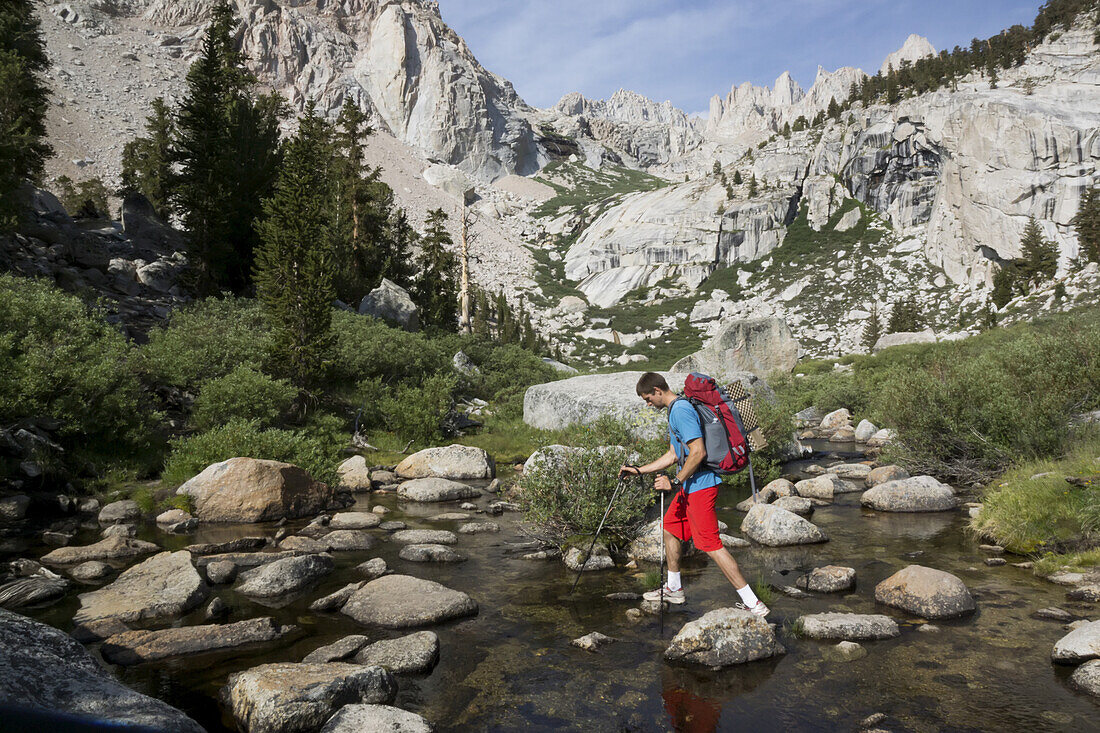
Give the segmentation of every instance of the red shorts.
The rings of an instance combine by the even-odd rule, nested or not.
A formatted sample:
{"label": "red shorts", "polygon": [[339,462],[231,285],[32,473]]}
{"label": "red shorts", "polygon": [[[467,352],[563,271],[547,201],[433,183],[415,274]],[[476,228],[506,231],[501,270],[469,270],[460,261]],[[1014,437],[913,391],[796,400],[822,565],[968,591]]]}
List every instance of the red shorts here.
{"label": "red shorts", "polygon": [[696,548],[704,552],[711,552],[722,548],[715,508],[719,485],[687,494],[679,491],[664,517],[663,528],[682,541],[693,540]]}

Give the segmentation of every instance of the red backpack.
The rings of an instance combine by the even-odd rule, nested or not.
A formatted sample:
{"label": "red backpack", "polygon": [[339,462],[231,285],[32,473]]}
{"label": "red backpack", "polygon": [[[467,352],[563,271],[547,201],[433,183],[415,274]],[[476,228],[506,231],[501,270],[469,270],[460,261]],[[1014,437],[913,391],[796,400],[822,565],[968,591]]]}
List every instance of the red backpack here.
{"label": "red backpack", "polygon": [[712,377],[692,372],[685,381],[684,396],[694,408],[700,420],[706,451],[703,467],[722,475],[736,474],[750,465],[749,455],[751,448],[744,422],[736,405]]}

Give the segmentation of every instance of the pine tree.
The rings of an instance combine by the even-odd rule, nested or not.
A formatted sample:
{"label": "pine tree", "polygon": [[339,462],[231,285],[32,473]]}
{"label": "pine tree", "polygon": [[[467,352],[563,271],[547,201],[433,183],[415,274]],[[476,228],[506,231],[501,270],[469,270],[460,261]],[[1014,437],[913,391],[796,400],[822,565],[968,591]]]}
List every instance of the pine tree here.
{"label": "pine tree", "polygon": [[718,176],[722,174],[722,169],[719,161],[715,160],[713,164],[712,171],[713,175]]}
{"label": "pine tree", "polygon": [[828,118],[836,120],[839,119],[841,109],[835,98],[831,99],[827,109],[827,114]]}
{"label": "pine tree", "polygon": [[1014,296],[1020,288],[1019,284],[1020,278],[1019,271],[1014,261],[1005,261],[993,276],[993,286],[990,296],[991,302],[999,309],[1004,307]]}
{"label": "pine tree", "polygon": [[227,1],[218,0],[212,10],[212,19],[204,38],[200,57],[192,66],[187,77],[187,92],[176,118],[178,133],[172,149],[173,162],[180,164],[180,172],[172,189],[175,207],[187,231],[189,248],[203,288],[209,291],[229,289],[239,292],[249,289],[253,254],[259,238],[254,223],[262,212],[262,200],[270,194],[279,164],[279,121],[286,113],[285,103],[275,94],[253,97],[255,78],[243,69],[243,58],[235,46],[232,33],[237,21]]}
{"label": "pine tree", "polygon": [[264,216],[258,226],[262,242],[257,252],[255,278],[257,295],[262,304],[266,321],[272,333],[271,362],[296,385],[305,389],[316,387],[323,377],[332,342],[331,317],[334,288],[335,255],[333,214],[330,204],[334,192],[331,171],[333,164],[332,132],[328,125],[316,116],[312,103],[300,121],[298,133],[286,146],[285,160],[275,183],[273,195],[263,202]]}
{"label": "pine tree", "polygon": [[748,193],[748,198],[753,198],[757,196],[759,189],[757,180],[754,173],[750,179]]}
{"label": "pine tree", "polygon": [[1021,243],[1022,252],[1020,272],[1023,282],[1032,285],[1053,278],[1057,271],[1058,259],[1058,250],[1056,245],[1044,236],[1041,228],[1035,218],[1031,216],[1025,229]]}
{"label": "pine tree", "polygon": [[486,339],[490,337],[489,320],[489,305],[487,297],[483,289],[475,287],[473,323],[473,331],[475,335]]}
{"label": "pine tree", "polygon": [[417,262],[417,270],[412,296],[419,309],[421,323],[448,331],[457,330],[458,286],[457,279],[458,261],[456,256],[444,247],[453,243],[445,227],[447,215],[441,208],[429,212],[424,233],[421,239],[421,249]]}
{"label": "pine tree", "polygon": [[744,182],[741,174],[739,170],[735,170],[732,181],[734,185],[740,185]]}
{"label": "pine tree", "polygon": [[981,313],[981,320],[979,325],[982,331],[987,331],[996,327],[998,322],[997,307],[990,298],[983,307]]}
{"label": "pine tree", "polygon": [[139,137],[125,144],[122,159],[122,192],[136,191],[142,193],[149,201],[159,216],[167,222],[172,213],[170,200],[173,175],[172,171],[171,144],[176,131],[172,112],[161,96],[152,101],[152,114],[145,119],[146,137]]}
{"label": "pine tree", "polygon": [[45,161],[54,153],[47,143],[45,122],[48,105],[48,90],[42,76],[48,65],[44,43],[32,3],[27,0],[8,0],[0,5],[0,231],[14,228],[18,215],[15,192],[24,180],[40,181]]}
{"label": "pine tree", "polygon": [[897,302],[892,309],[887,325],[887,333],[915,332],[920,330],[923,326],[923,319],[915,295],[911,294]]}
{"label": "pine tree", "polygon": [[1100,187],[1091,187],[1086,189],[1081,199],[1078,211],[1071,222],[1076,230],[1082,256],[1089,261],[1100,262]]}
{"label": "pine tree", "polygon": [[866,324],[863,329],[861,342],[864,348],[870,353],[882,336],[882,324],[878,309],[877,302],[872,302],[870,314]]}

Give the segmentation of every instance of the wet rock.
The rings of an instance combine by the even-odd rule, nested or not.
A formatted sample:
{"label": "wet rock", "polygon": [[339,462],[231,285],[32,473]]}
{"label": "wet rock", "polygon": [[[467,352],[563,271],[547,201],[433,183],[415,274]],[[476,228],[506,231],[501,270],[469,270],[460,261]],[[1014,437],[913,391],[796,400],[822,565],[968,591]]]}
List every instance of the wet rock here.
{"label": "wet rock", "polygon": [[997,545],[979,544],[979,549],[990,554],[995,555],[1002,555],[1005,551],[1003,547]]}
{"label": "wet rock", "polygon": [[447,545],[456,544],[458,539],[455,533],[445,530],[401,530],[391,534],[391,539],[395,542],[406,544],[443,544]]}
{"label": "wet rock", "polygon": [[354,492],[370,492],[373,485],[371,473],[363,456],[357,455],[343,461],[336,470],[339,477],[339,485]]}
{"label": "wet rock", "polygon": [[216,561],[206,565],[205,570],[208,581],[214,584],[227,584],[233,582],[237,575],[238,569],[236,564],[230,561]]}
{"label": "wet rock", "polygon": [[463,521],[469,519],[470,515],[464,512],[446,512],[429,517],[428,516],[428,521],[434,522],[447,521]]}
{"label": "wet rock", "polygon": [[1003,566],[1007,564],[1007,561],[1003,558],[997,557],[992,558],[984,558],[984,564],[988,566],[993,567]]}
{"label": "wet rock", "polygon": [[16,495],[7,497],[0,498],[0,520],[11,521],[18,521],[24,519],[30,504],[30,498],[25,495]]}
{"label": "wet rock", "polygon": [[53,565],[61,565],[81,563],[96,560],[121,560],[157,552],[162,548],[154,544],[134,539],[112,536],[92,545],[64,547],[54,550],[42,557],[42,562]]}
{"label": "wet rock", "polygon": [[460,505],[460,509],[464,511],[475,512],[479,510],[476,504],[472,502],[464,502]]}
{"label": "wet rock", "polygon": [[1032,617],[1051,620],[1063,623],[1068,623],[1074,620],[1076,616],[1068,611],[1058,607],[1048,607],[1037,610]]}
{"label": "wet rock", "polygon": [[1096,698],[1100,698],[1100,660],[1093,660],[1083,664],[1074,671],[1070,678],[1070,681],[1073,687]]}
{"label": "wet rock", "polygon": [[885,482],[867,490],[861,497],[861,503],[878,511],[893,512],[924,512],[945,511],[954,509],[958,502],[951,487],[944,484],[929,476],[919,476]]}
{"label": "wet rock", "polygon": [[106,525],[129,522],[135,522],[141,519],[142,511],[135,501],[131,500],[122,500],[114,502],[108,504],[101,509],[98,516],[98,520],[100,524]]}
{"label": "wet rock", "polygon": [[432,477],[455,480],[493,479],[495,475],[495,466],[493,460],[486,451],[480,448],[457,445],[427,448],[407,457],[396,466],[395,471],[398,477],[405,479],[415,479]]}
{"label": "wet rock", "polygon": [[561,551],[556,548],[549,548],[521,555],[521,559],[526,560],[538,561],[555,560],[561,557],[562,555]]}
{"label": "wet rock", "polygon": [[801,616],[799,620],[802,624],[804,633],[808,638],[819,639],[837,639],[853,641],[876,640],[897,637],[900,633],[897,624],[894,620],[884,615],[840,613],[820,613]]}
{"label": "wet rock", "polygon": [[470,534],[493,533],[497,533],[501,531],[500,525],[495,522],[488,521],[486,522],[473,522],[465,524],[459,527],[457,531],[460,534]]}
{"label": "wet rock", "polygon": [[137,529],[135,525],[131,524],[116,524],[105,527],[101,533],[101,537],[105,539],[113,537],[124,538],[122,539],[136,537]]}
{"label": "wet rock", "polygon": [[894,465],[878,466],[871,470],[867,475],[864,481],[865,485],[869,488],[891,481],[909,478],[909,474],[904,468]]}
{"label": "wet rock", "polygon": [[352,596],[341,611],[360,623],[377,625],[389,628],[405,628],[432,624],[478,614],[478,605],[467,594],[447,588],[441,584],[404,575],[388,575],[371,581]]}
{"label": "wet rock", "polygon": [[842,662],[850,662],[865,657],[867,653],[866,649],[856,642],[850,641],[842,641],[829,649],[828,656]]}
{"label": "wet rock", "polygon": [[231,553],[256,551],[264,548],[267,543],[266,537],[246,537],[222,543],[190,544],[185,549],[195,556],[202,556]]}
{"label": "wet rock", "polygon": [[861,721],[860,726],[861,729],[871,728],[880,724],[886,720],[886,714],[882,713],[874,713]]}
{"label": "wet rock", "polygon": [[829,438],[829,442],[853,442],[856,438],[854,429],[849,426],[844,426],[837,429]]}
{"label": "wet rock", "polygon": [[590,556],[585,557],[585,550],[575,547],[569,548],[564,557],[564,562],[569,569],[579,573],[583,567],[583,571],[593,571],[610,569],[614,567],[614,561],[607,553],[607,548],[597,545]]}
{"label": "wet rock", "polygon": [[59,601],[66,593],[70,585],[68,581],[44,568],[34,574],[26,577],[22,577],[0,585],[0,608],[14,609],[19,608],[46,605]]}
{"label": "wet rock", "polygon": [[1076,601],[1093,602],[1091,603],[1100,602],[1100,584],[1091,584],[1081,586],[1067,592],[1066,595],[1067,600]]}
{"label": "wet rock", "polygon": [[349,635],[331,644],[317,648],[303,659],[303,663],[327,663],[341,661],[351,658],[370,641],[369,637],[361,635]]}
{"label": "wet rock", "polygon": [[323,539],[315,539],[298,535],[290,535],[279,541],[278,546],[280,550],[294,551],[305,553],[314,554],[328,552],[331,548],[330,544]]}
{"label": "wet rock", "polygon": [[368,529],[377,527],[383,522],[379,515],[372,512],[342,512],[334,514],[328,525],[333,529]]}
{"label": "wet rock", "polygon": [[305,470],[291,464],[274,461],[237,457],[211,465],[177,489],[177,494],[191,496],[195,507],[195,516],[205,522],[241,522],[248,523],[309,516],[324,510],[333,499],[333,488],[314,480]]}
{"label": "wet rock", "polygon": [[918,565],[910,565],[879,583],[875,589],[875,598],[878,602],[901,609],[918,616],[931,619],[951,618],[973,612],[977,606],[963,581],[950,573]]}
{"label": "wet rock", "polygon": [[4,680],[3,700],[6,704],[24,706],[35,710],[84,716],[125,726],[136,726],[168,733],[202,733],[203,729],[180,711],[156,699],[137,693],[113,679],[78,642],[61,631],[11,612],[0,610],[0,679]]}
{"label": "wet rock", "polygon": [[366,665],[378,665],[395,674],[417,674],[430,672],[438,663],[440,646],[438,637],[433,631],[420,631],[395,639],[379,641],[362,648],[355,656],[355,663]]}
{"label": "wet rock", "polygon": [[322,553],[281,559],[261,566],[240,575],[235,589],[240,593],[254,597],[267,598],[280,596],[301,590],[326,575],[334,569],[334,562],[330,556]]}
{"label": "wet rock", "polygon": [[865,481],[872,469],[868,465],[861,463],[851,463],[849,464],[838,464],[829,467],[829,472],[836,474],[839,478],[848,480]]}
{"label": "wet rock", "polygon": [[161,553],[122,572],[116,580],[103,588],[79,595],[81,606],[73,619],[77,624],[98,619],[113,618],[124,622],[178,616],[200,605],[209,594],[209,589],[191,563],[191,554],[185,551]]}
{"label": "wet rock", "polygon": [[170,509],[158,515],[155,520],[158,525],[173,525],[193,519],[192,515],[185,511],[178,509]]}
{"label": "wet rock", "polygon": [[106,660],[116,664],[131,665],[175,657],[218,651],[279,640],[295,630],[295,626],[280,626],[272,618],[256,618],[229,624],[193,626],[152,631],[142,630],[125,632],[107,639],[101,648],[101,652]]}
{"label": "wet rock", "polygon": [[432,544],[412,544],[404,546],[398,554],[401,559],[412,562],[439,562],[446,563],[463,562],[469,559],[464,555],[459,553],[444,545]]}
{"label": "wet rock", "polygon": [[80,581],[89,582],[100,580],[107,577],[114,572],[114,568],[106,563],[99,561],[89,561],[72,568],[69,572],[73,578]]}
{"label": "wet rock", "polygon": [[397,685],[391,673],[381,668],[339,663],[316,664],[296,663],[277,663],[262,665],[246,671],[230,675],[224,696],[238,724],[249,733],[303,733],[320,729],[339,708],[350,703],[390,703],[396,695]]}
{"label": "wet rock", "polygon": [[343,529],[330,532],[320,540],[334,551],[362,551],[372,549],[377,542],[376,538],[367,532],[362,530]]}
{"label": "wet rock", "polygon": [[719,534],[719,539],[724,547],[728,550],[735,549],[741,549],[751,547],[751,543],[744,539],[726,534]]}
{"label": "wet rock", "polygon": [[630,608],[625,611],[625,615],[628,621],[633,624],[640,623],[643,619],[645,614],[638,608]]}
{"label": "wet rock", "polygon": [[833,593],[848,590],[855,586],[856,572],[853,568],[831,565],[817,568],[796,580],[796,586],[806,590],[822,593]]}
{"label": "wet rock", "polygon": [[1055,663],[1064,664],[1078,664],[1093,659],[1100,658],[1100,620],[1082,624],[1058,641],[1054,646],[1052,653],[1052,659]]}
{"label": "wet rock", "polygon": [[598,651],[600,648],[618,640],[598,632],[592,632],[588,634],[571,641],[570,645],[587,651],[594,652]]}
{"label": "wet rock", "polygon": [[340,610],[350,597],[353,594],[365,585],[367,581],[361,581],[349,584],[335,592],[319,599],[310,604],[309,609],[313,611],[321,612],[336,611]]}
{"label": "wet rock", "polygon": [[89,621],[84,623],[75,623],[72,632],[72,637],[82,643],[88,644],[104,640],[111,636],[131,630],[128,625],[117,619],[108,618]]}
{"label": "wet rock", "polygon": [[866,442],[879,430],[876,426],[868,420],[864,419],[859,422],[855,429],[854,434],[855,440],[859,442]]}
{"label": "wet rock", "polygon": [[433,727],[421,716],[398,708],[384,705],[348,705],[343,707],[332,717],[321,731],[321,733],[363,733],[367,731],[384,731],[392,733],[432,733]]}
{"label": "wet rock", "polygon": [[698,619],[685,624],[672,640],[664,655],[667,660],[685,662],[713,667],[723,667],[771,657],[785,652],[768,623],[747,611],[733,608],[724,608],[708,612]]}
{"label": "wet rock", "polygon": [[757,543],[769,546],[783,546],[826,542],[829,538],[818,527],[793,513],[772,505],[759,505],[752,508],[741,524],[742,533]]}
{"label": "wet rock", "polygon": [[781,497],[774,502],[774,506],[804,517],[812,514],[814,509],[812,501],[810,499],[798,496]]}
{"label": "wet rock", "polygon": [[421,478],[403,482],[398,489],[398,496],[404,499],[417,502],[437,502],[469,499],[478,497],[481,493],[476,489],[463,483],[441,478]]}
{"label": "wet rock", "polygon": [[394,532],[408,528],[406,522],[395,520],[381,522],[379,528],[387,532]]}
{"label": "wet rock", "polygon": [[611,593],[604,596],[606,599],[616,601],[635,601],[639,600],[643,597],[640,593],[632,592],[614,592],[616,593]]}
{"label": "wet rock", "polygon": [[357,571],[369,579],[374,579],[383,575],[389,570],[385,560],[381,558],[373,558],[357,566]]}
{"label": "wet rock", "polygon": [[208,621],[212,621],[229,615],[230,610],[227,604],[219,597],[215,597],[208,605],[204,612],[204,620]]}

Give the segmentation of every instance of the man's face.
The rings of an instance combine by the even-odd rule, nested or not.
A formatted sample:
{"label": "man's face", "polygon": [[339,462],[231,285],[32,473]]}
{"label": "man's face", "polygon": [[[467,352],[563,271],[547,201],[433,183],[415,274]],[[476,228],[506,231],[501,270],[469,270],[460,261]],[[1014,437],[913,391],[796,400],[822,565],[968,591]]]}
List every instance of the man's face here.
{"label": "man's face", "polygon": [[649,407],[660,408],[664,407],[662,392],[659,388],[650,393],[642,395],[642,399],[646,402]]}

